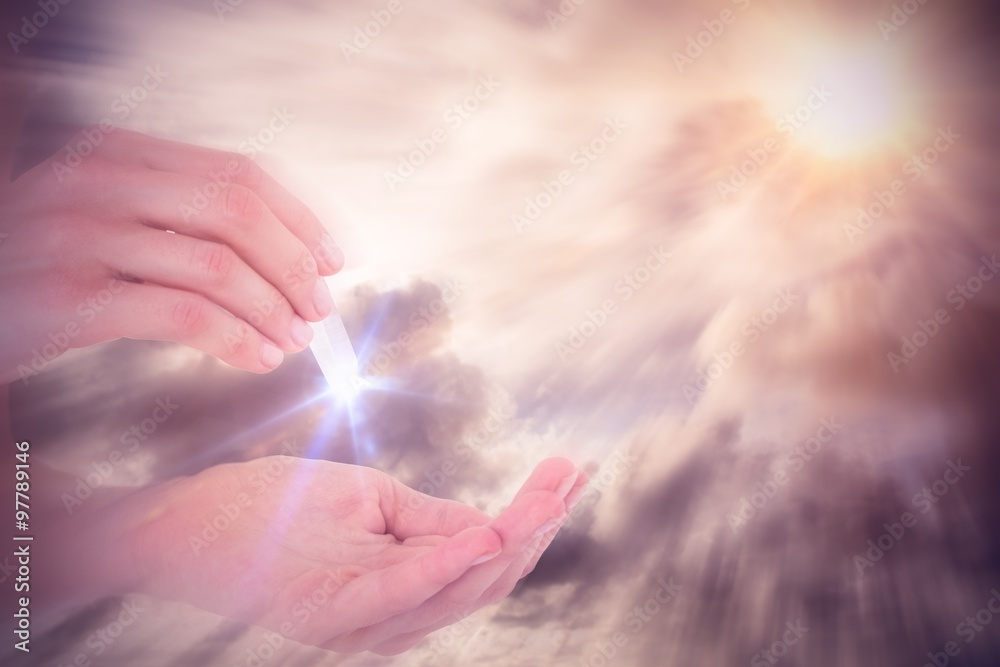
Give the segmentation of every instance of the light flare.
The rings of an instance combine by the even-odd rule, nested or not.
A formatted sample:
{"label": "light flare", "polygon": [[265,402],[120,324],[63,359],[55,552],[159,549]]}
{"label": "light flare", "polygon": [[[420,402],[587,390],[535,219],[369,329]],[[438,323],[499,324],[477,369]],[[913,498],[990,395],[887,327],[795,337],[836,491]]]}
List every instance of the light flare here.
{"label": "light flare", "polygon": [[905,143],[914,122],[911,99],[915,88],[898,69],[894,54],[881,46],[876,48],[844,50],[826,54],[816,68],[815,80],[830,91],[832,97],[815,110],[811,109],[808,118],[794,137],[795,143],[821,157],[831,159],[847,159],[876,157]]}

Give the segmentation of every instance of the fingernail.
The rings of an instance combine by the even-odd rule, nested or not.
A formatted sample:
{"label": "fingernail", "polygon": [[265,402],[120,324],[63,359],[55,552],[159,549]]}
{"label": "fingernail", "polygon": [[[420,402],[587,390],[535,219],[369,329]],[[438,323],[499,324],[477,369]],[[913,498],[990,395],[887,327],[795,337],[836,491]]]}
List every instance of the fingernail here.
{"label": "fingernail", "polygon": [[490,561],[494,559],[502,553],[502,550],[498,550],[497,552],[483,555],[472,562],[471,566],[479,565]]}
{"label": "fingernail", "polygon": [[318,279],[314,292],[314,306],[321,317],[325,317],[333,311],[334,305],[332,296],[324,280]]}
{"label": "fingernail", "polygon": [[262,364],[269,369],[275,368],[282,363],[284,356],[283,352],[274,345],[268,342],[264,342],[262,346],[260,359]]}
{"label": "fingernail", "polygon": [[324,233],[321,239],[321,244],[318,253],[332,271],[337,271],[344,265],[344,255],[342,250],[329,233]]}
{"label": "fingernail", "polygon": [[292,317],[291,328],[291,336],[296,345],[300,348],[304,348],[310,343],[313,338],[314,333],[311,327],[300,317],[296,315]]}
{"label": "fingernail", "polygon": [[579,476],[579,471],[575,471],[575,472],[561,480],[560,483],[555,492],[561,498],[565,499],[571,489]]}

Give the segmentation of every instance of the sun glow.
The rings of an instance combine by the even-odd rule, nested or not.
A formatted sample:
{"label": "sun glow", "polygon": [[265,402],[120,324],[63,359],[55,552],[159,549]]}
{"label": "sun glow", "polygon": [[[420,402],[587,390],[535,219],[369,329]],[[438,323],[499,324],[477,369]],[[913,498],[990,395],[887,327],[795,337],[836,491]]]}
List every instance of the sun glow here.
{"label": "sun glow", "polygon": [[898,145],[905,140],[912,120],[908,98],[910,91],[904,78],[896,69],[890,55],[882,48],[834,55],[826,58],[818,69],[816,80],[829,92],[829,96],[794,136],[795,142],[804,148],[826,158],[853,158],[872,155]]}

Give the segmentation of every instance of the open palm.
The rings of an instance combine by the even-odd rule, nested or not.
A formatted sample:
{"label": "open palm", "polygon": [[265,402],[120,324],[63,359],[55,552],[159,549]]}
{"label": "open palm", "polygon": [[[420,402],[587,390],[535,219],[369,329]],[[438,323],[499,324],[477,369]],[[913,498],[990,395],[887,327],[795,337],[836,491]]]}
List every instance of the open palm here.
{"label": "open palm", "polygon": [[189,603],[218,614],[267,628],[297,642],[343,652],[371,650],[385,655],[405,651],[430,633],[508,595],[519,580],[533,568],[585,486],[587,477],[566,459],[549,459],[538,465],[508,508],[495,519],[461,503],[422,495],[372,468],[287,457],[269,457],[245,463],[222,465],[154,489],[141,503],[147,520],[140,534],[144,592]]}

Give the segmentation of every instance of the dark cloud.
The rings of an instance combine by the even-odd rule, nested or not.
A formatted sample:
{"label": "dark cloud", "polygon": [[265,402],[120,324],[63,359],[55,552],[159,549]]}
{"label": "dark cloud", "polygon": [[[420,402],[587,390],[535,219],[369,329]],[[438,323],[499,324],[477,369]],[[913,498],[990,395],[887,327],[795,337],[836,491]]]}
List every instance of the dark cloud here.
{"label": "dark cloud", "polygon": [[19,433],[31,433],[40,452],[85,466],[89,461],[106,460],[112,449],[122,449],[130,428],[148,418],[159,400],[178,404],[175,413],[142,443],[142,454],[149,454],[148,471],[155,480],[191,473],[212,465],[281,452],[286,443],[312,457],[377,465],[417,484],[429,461],[442,460],[453,454],[466,431],[478,426],[487,416],[490,387],[481,370],[460,362],[446,347],[451,316],[440,287],[420,279],[408,287],[382,292],[370,286],[358,286],[341,305],[347,326],[357,344],[363,375],[371,381],[371,388],[358,399],[351,421],[335,401],[317,397],[325,390],[321,374],[308,351],[289,357],[275,373],[258,377],[228,367],[216,360],[171,344],[121,341],[71,355],[28,383],[12,386],[14,426]]}

